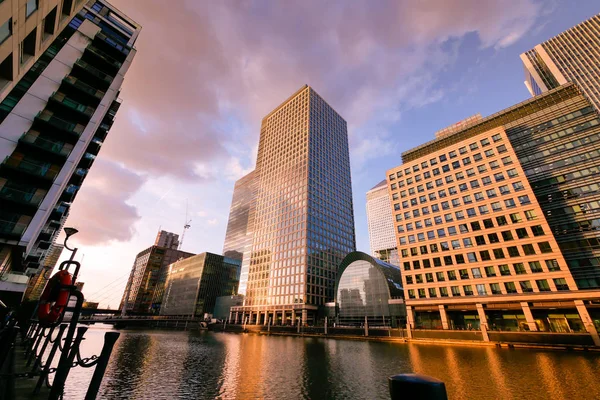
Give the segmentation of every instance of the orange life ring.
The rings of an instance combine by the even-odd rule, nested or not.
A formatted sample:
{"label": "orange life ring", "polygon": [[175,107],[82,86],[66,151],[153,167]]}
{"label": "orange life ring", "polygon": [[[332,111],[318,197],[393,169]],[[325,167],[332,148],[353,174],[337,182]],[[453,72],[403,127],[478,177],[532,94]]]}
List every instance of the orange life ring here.
{"label": "orange life ring", "polygon": [[64,269],[56,273],[48,282],[40,298],[37,314],[40,325],[45,326],[51,326],[61,319],[69,300],[70,294],[70,287],[72,283],[72,278],[70,273]]}

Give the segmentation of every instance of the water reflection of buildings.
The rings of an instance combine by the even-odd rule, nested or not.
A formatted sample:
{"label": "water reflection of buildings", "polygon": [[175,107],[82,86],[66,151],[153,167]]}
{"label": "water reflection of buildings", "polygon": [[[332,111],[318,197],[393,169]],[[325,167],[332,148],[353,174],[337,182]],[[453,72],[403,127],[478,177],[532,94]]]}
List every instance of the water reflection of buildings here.
{"label": "water reflection of buildings", "polygon": [[374,258],[362,252],[351,252],[342,262],[338,270],[338,279],[336,283],[336,293],[334,302],[328,304],[328,315],[335,317],[338,324],[345,325],[356,325],[363,324],[366,318],[370,325],[377,325],[396,326],[404,321],[405,314],[400,269],[395,266]]}

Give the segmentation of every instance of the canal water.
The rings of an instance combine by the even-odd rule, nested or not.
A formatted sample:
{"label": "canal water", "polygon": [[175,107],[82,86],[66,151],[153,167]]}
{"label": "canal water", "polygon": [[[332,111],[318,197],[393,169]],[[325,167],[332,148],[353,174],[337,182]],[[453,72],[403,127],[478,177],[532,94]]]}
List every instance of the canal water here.
{"label": "canal water", "polygon": [[[167,331],[133,331],[123,331],[116,345],[99,394],[100,399],[379,399],[389,399],[387,377],[400,373],[421,373],[444,380],[451,399],[600,399],[600,353],[571,352],[459,346],[392,343],[223,333]],[[83,399],[93,370],[77,368],[71,372],[66,388],[65,399]],[[111,328],[98,326],[87,331],[81,352],[84,358],[99,353],[105,332]]]}

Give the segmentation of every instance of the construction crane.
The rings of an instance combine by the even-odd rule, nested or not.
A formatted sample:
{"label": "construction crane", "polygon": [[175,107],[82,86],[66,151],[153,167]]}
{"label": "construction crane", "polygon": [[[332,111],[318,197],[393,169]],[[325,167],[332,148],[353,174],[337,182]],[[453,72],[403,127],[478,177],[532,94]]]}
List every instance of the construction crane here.
{"label": "construction crane", "polygon": [[186,204],[186,215],[184,223],[183,230],[179,244],[178,250],[181,250],[183,243],[183,242],[185,235],[186,230],[190,228],[192,220],[190,218],[188,221],[188,210],[187,201]]}

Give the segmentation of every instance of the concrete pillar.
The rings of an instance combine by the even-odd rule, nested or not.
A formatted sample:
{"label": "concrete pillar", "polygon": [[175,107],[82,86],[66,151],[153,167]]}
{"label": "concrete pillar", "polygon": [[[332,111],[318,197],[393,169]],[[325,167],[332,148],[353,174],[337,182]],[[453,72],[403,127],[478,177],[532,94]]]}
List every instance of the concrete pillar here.
{"label": "concrete pillar", "polygon": [[328,331],[328,320],[327,316],[325,316],[324,329],[324,334],[327,335]]}
{"label": "concrete pillar", "polygon": [[233,313],[234,312],[230,311],[228,320],[231,324],[231,322],[233,318]]}
{"label": "concrete pillar", "polygon": [[438,305],[441,319],[442,326],[444,330],[448,330],[449,328],[447,313],[444,305]]}
{"label": "concrete pillar", "polygon": [[282,312],[282,323],[281,323],[284,327],[286,324],[286,312],[284,309]]}
{"label": "concrete pillar", "polygon": [[307,323],[307,309],[303,309],[302,312],[302,324],[304,327]]}
{"label": "concrete pillar", "polygon": [[593,321],[590,316],[589,313],[582,300],[575,300],[575,305],[582,321],[585,327],[587,332],[591,335],[594,342],[595,346],[600,346],[600,337],[598,332],[595,326]]}
{"label": "concrete pillar", "polygon": [[411,330],[414,329],[415,325],[415,318],[414,311],[412,307],[413,306],[406,306],[407,318],[407,325],[409,325]]}
{"label": "concrete pillar", "polygon": [[295,326],[297,322],[296,315],[296,313],[294,309],[293,308],[291,316],[292,320],[292,325]]}
{"label": "concrete pillar", "polygon": [[239,322],[238,323],[239,319],[239,312],[235,312],[235,324],[238,324]]}
{"label": "concrete pillar", "polygon": [[367,337],[369,336],[368,325],[367,315],[366,317],[365,315],[364,326],[364,336]]}
{"label": "concrete pillar", "polygon": [[532,314],[528,303],[526,302],[521,302],[520,304],[522,308],[526,321],[529,327],[530,331],[538,331],[537,326],[534,319]]}
{"label": "concrete pillar", "polygon": [[489,342],[488,327],[487,318],[485,314],[485,311],[482,304],[478,303],[476,306],[479,318],[480,323],[480,327],[482,334],[483,339],[485,342]]}

